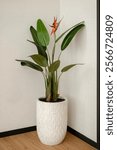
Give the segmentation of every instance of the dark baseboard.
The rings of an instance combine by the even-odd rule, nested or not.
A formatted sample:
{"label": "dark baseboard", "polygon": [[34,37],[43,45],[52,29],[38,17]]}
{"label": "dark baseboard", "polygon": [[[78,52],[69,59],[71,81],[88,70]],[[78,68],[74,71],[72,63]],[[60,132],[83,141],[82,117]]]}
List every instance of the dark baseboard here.
{"label": "dark baseboard", "polygon": [[[30,126],[32,127],[28,127],[14,130],[2,132],[0,132],[0,138],[9,136],[14,135],[20,134],[28,132],[35,131],[36,130],[36,126]],[[67,131],[79,138],[81,139],[92,146],[96,148],[98,148],[98,147],[97,143],[88,138],[75,130],[68,126]]]}
{"label": "dark baseboard", "polygon": [[36,126],[33,126],[29,127],[18,129],[8,131],[2,132],[0,132],[0,138],[3,137],[14,135],[28,132],[33,131],[37,130],[36,129]]}
{"label": "dark baseboard", "polygon": [[68,129],[67,127],[68,132],[69,132],[79,138],[83,140],[84,141],[97,149],[98,149],[98,144],[92,140],[80,133],[68,126]]}

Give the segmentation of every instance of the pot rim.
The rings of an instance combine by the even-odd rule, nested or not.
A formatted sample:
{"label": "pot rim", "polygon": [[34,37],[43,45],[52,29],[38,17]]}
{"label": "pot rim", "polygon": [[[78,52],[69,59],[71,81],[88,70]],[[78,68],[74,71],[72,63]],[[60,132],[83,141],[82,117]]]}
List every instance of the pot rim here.
{"label": "pot rim", "polygon": [[37,102],[40,102],[48,104],[52,104],[63,103],[67,101],[68,101],[66,97],[59,96],[61,97],[58,98],[63,99],[65,100],[61,101],[52,101],[54,102],[50,101],[42,101],[39,99],[44,98],[46,97],[41,97],[37,99]]}

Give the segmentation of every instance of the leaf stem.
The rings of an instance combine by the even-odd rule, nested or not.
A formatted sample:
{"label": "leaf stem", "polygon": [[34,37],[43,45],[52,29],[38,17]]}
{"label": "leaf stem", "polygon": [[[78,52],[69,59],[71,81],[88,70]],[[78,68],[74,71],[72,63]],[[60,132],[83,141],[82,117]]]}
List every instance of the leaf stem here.
{"label": "leaf stem", "polygon": [[47,47],[47,51],[49,62],[50,65],[51,63],[50,55],[48,49]]}
{"label": "leaf stem", "polygon": [[58,57],[58,61],[59,60],[62,53],[62,51],[60,51],[60,53]]}
{"label": "leaf stem", "polygon": [[62,71],[58,78],[58,83],[60,79],[60,78],[63,73]]}
{"label": "leaf stem", "polygon": [[55,52],[56,44],[55,40],[56,42],[56,34],[54,32],[54,44],[52,52],[52,63],[54,62],[54,58]]}
{"label": "leaf stem", "polygon": [[45,75],[47,81],[48,73],[47,68],[45,66]]}
{"label": "leaf stem", "polygon": [[44,80],[45,85],[45,89],[47,89],[47,83],[46,80],[47,82],[46,76],[43,71],[42,73]]}

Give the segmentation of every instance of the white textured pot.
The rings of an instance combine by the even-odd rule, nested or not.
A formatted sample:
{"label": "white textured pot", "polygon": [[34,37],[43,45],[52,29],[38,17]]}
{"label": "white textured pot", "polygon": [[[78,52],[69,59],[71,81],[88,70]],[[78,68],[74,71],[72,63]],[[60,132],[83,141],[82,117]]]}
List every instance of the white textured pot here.
{"label": "white textured pot", "polygon": [[37,101],[37,133],[40,140],[43,144],[50,145],[56,145],[62,142],[65,137],[67,129],[67,99],[63,100],[65,101],[57,102],[46,102],[38,100]]}

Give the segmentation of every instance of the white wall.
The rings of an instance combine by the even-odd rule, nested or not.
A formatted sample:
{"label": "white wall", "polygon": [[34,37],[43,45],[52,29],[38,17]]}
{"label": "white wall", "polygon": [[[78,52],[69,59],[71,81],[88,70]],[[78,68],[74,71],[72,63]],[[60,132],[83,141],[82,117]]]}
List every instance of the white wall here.
{"label": "white wall", "polygon": [[69,120],[68,125],[83,134],[95,141],[96,141],[96,0],[49,0],[51,1],[43,0],[9,0],[0,0],[0,17],[1,21],[0,26],[0,53],[1,51],[0,60],[0,132],[20,128],[31,126],[35,125],[35,113],[36,99],[41,96],[44,91],[43,82],[42,77],[40,73],[29,69],[24,67],[21,67],[19,63],[15,61],[16,57],[20,59],[25,58],[30,55],[36,51],[35,47],[26,41],[27,39],[31,39],[29,28],[30,25],[35,25],[36,18],[42,18],[47,24],[51,24],[53,20],[53,16],[59,16],[64,17],[61,25],[61,29],[63,30],[80,21],[85,20],[86,26],[84,30],[77,36],[72,44],[68,49],[63,52],[62,60],[64,65],[71,63],[82,62],[86,64],[84,65],[73,69],[67,73],[65,73],[61,79],[61,93],[66,96],[69,100]]}
{"label": "white wall", "polygon": [[36,48],[25,40],[31,39],[31,37],[29,29],[30,25],[36,25],[36,20],[39,18],[43,19],[48,26],[53,20],[54,15],[59,17],[59,0],[50,0],[47,4],[47,0],[9,0],[11,1],[5,0],[1,0],[0,3],[0,60],[0,132],[20,128],[31,126],[35,125],[35,113],[36,99],[44,94],[44,90],[42,77],[40,73],[29,69],[24,67],[21,67],[19,63],[14,60],[20,58],[18,59],[26,58],[30,55],[36,52]]}
{"label": "white wall", "polygon": [[69,120],[68,125],[77,131],[81,133],[91,139],[95,141],[97,141],[96,136],[97,136],[96,131],[96,121],[97,117],[96,106],[97,99],[96,98],[96,0],[61,0],[60,7],[60,14],[61,18],[64,17],[61,27],[62,31],[71,26],[79,22],[84,20],[86,25],[85,29],[77,36],[72,44],[68,49],[64,51],[63,56],[64,64],[76,63],[80,62],[85,64],[83,65],[73,69],[67,73],[64,74],[61,80],[61,92],[68,97],[69,103]]}

